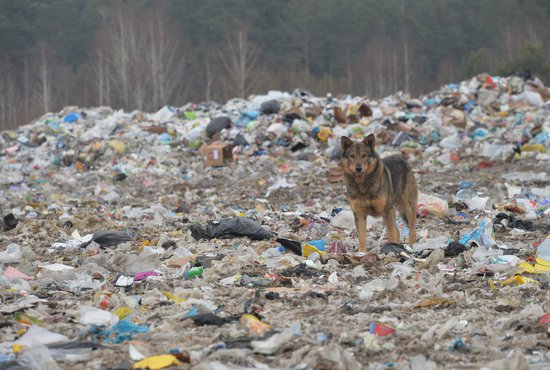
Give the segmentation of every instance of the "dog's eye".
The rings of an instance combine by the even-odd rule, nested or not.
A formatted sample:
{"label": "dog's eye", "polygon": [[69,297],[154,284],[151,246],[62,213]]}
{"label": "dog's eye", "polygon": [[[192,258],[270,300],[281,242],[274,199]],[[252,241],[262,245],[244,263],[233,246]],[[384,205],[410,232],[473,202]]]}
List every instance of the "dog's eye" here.
{"label": "dog's eye", "polygon": [[355,159],[355,153],[354,155],[353,153],[349,155],[350,160],[351,159]]}
{"label": "dog's eye", "polygon": [[368,155],[367,154],[363,154],[362,157],[363,159],[367,159],[368,157]]}

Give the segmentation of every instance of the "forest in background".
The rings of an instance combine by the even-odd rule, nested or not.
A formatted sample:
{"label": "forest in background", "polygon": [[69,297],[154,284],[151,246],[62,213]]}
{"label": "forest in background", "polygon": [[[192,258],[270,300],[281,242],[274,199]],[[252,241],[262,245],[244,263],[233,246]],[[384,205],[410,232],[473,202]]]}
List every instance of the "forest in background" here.
{"label": "forest in background", "polygon": [[188,102],[216,101],[222,103],[232,98],[265,93],[270,90],[292,91],[296,88],[306,89],[317,95],[344,94],[379,97],[401,90],[416,96],[482,72],[500,75],[527,70],[537,74],[546,84],[550,83],[550,0],[240,0],[20,0],[0,0],[0,130],[28,123],[45,112],[56,111],[67,105],[96,106],[153,111],[166,104],[181,106]]}

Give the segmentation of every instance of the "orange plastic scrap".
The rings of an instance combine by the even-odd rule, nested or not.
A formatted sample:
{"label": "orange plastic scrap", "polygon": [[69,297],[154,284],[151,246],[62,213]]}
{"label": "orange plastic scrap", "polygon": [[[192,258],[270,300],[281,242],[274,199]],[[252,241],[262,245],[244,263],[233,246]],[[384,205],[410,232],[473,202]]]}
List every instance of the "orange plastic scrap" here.
{"label": "orange plastic scrap", "polygon": [[418,302],[415,304],[415,308],[423,308],[435,306],[449,306],[453,304],[454,302],[450,300],[443,298],[439,298],[435,297],[437,298],[431,298],[423,299]]}
{"label": "orange plastic scrap", "polygon": [[135,369],[144,369],[157,370],[165,368],[174,365],[179,366],[183,364],[173,355],[169,354],[164,354],[166,355],[161,355],[148,357],[134,364],[133,367]]}
{"label": "orange plastic scrap", "polygon": [[543,325],[547,325],[550,324],[550,311],[549,313],[545,313],[539,320],[539,323]]}
{"label": "orange plastic scrap", "polygon": [[269,324],[263,322],[255,316],[251,314],[244,314],[240,320],[242,324],[255,334],[262,335],[268,331],[273,327]]}

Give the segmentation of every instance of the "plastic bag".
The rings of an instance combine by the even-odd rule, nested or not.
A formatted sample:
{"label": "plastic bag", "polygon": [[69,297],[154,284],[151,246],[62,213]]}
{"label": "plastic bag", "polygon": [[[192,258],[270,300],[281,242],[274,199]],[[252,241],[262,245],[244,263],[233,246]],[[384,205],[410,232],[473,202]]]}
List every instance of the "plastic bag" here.
{"label": "plastic bag", "polygon": [[162,369],[173,365],[178,366],[183,365],[174,355],[168,354],[164,354],[166,355],[161,355],[148,357],[134,364],[133,367],[135,369],[148,368],[146,369],[155,370]]}
{"label": "plastic bag", "polygon": [[124,242],[132,240],[132,238],[127,232],[123,231],[98,231],[94,233],[92,240],[93,241],[100,245],[100,247],[105,248],[117,245]]}
{"label": "plastic bag", "polygon": [[213,222],[206,226],[192,225],[190,228],[192,235],[196,240],[204,239],[227,238],[246,236],[253,240],[260,240],[269,239],[274,236],[273,232],[269,231],[253,220],[245,217],[240,218],[236,218],[222,219],[221,221]]}
{"label": "plastic bag", "polygon": [[16,344],[23,345],[23,346],[32,347],[40,344],[44,345],[52,343],[64,342],[70,340],[67,336],[60,334],[52,332],[44,328],[34,325],[32,325],[23,336],[16,341]]}
{"label": "plastic bag", "polygon": [[21,247],[17,244],[13,243],[8,245],[5,251],[1,252],[0,253],[0,263],[4,264],[7,263],[17,263],[21,261],[22,255]]}
{"label": "plastic bag", "polygon": [[61,370],[61,369],[56,362],[52,357],[49,352],[47,347],[43,346],[35,346],[23,352],[23,354],[18,358],[17,363],[20,365],[25,367],[25,369],[38,370]]}
{"label": "plastic bag", "polygon": [[424,217],[430,214],[434,215],[441,218],[447,216],[449,212],[448,203],[442,199],[419,192],[418,195],[417,214]]}
{"label": "plastic bag", "polygon": [[265,340],[254,340],[250,343],[254,351],[255,352],[268,355],[271,355],[275,353],[282,347],[292,339],[293,335],[292,330],[284,330],[283,332],[275,334]]}

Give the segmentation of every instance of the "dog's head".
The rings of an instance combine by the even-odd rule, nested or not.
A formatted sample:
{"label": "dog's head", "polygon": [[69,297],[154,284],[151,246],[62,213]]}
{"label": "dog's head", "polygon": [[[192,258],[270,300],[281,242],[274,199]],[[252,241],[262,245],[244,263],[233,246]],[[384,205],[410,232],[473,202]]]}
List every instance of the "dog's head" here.
{"label": "dog's head", "polygon": [[354,177],[357,182],[362,181],[365,177],[373,172],[377,165],[378,157],[375,152],[375,138],[373,133],[365,138],[362,142],[355,142],[349,138],[344,136],[341,139],[341,150],[340,165],[345,173]]}

